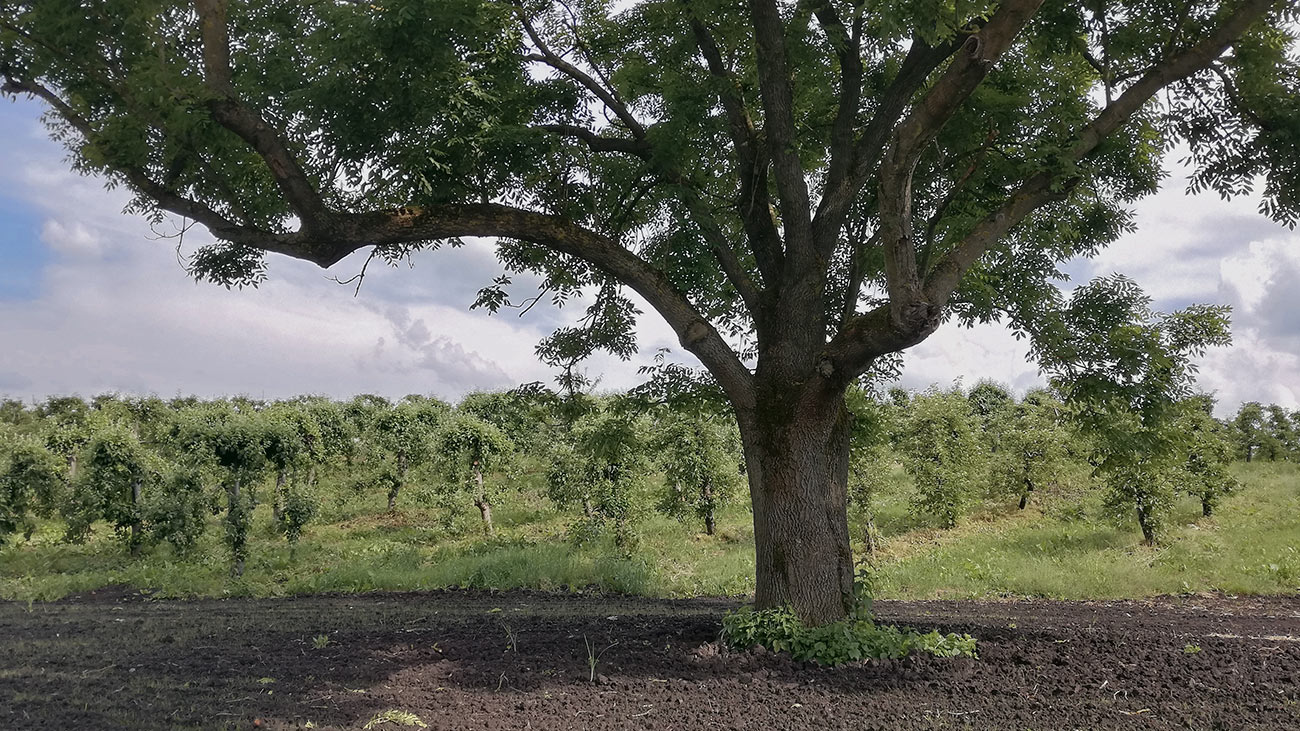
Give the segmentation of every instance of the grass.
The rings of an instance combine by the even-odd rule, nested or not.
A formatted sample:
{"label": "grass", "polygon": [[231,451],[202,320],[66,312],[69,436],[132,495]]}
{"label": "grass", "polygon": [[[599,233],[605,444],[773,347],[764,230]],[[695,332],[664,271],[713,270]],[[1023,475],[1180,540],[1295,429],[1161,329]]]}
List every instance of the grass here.
{"label": "grass", "polygon": [[1239,465],[1238,476],[1245,484],[1240,493],[1225,500],[1212,519],[1202,518],[1198,501],[1188,498],[1178,502],[1166,534],[1154,549],[1140,545],[1136,525],[1117,526],[1099,516],[1102,510],[1094,497],[1068,510],[1041,512],[1033,509],[988,520],[973,520],[950,532],[904,535],[889,544],[874,573],[879,596],[918,598],[1024,596],[1076,599],[1124,598],[1214,591],[1232,594],[1285,594],[1300,591],[1300,467],[1286,464]]}
{"label": "grass", "polygon": [[[111,585],[139,587],[158,597],[282,596],[300,594],[469,587],[486,589],[597,590],[654,596],[742,595],[753,591],[753,533],[747,505],[731,506],[719,515],[717,536],[658,515],[648,515],[639,526],[640,545],[628,556],[605,540],[578,547],[566,538],[570,516],[556,511],[541,497],[529,491],[497,506],[497,536],[485,538],[473,509],[409,504],[393,515],[383,511],[381,497],[342,493],[325,505],[323,523],[309,526],[295,552],[271,530],[268,508],[257,509],[245,577],[232,581],[215,525],[191,557],[179,556],[164,546],[132,559],[102,531],[85,546],[61,544],[58,525],[46,525],[26,544],[0,549],[0,597],[25,601],[53,599]],[[900,474],[877,503],[876,522],[884,540],[871,565],[876,595],[882,598],[985,597],[1119,598],[1210,591],[1234,594],[1282,594],[1300,592],[1300,465],[1255,464],[1236,467],[1244,489],[1225,500],[1212,520],[1201,518],[1199,504],[1189,498],[1178,504],[1163,542],[1154,549],[1141,546],[1136,525],[1118,526],[1102,518],[1096,494],[1038,495],[1025,512],[997,503],[966,517],[957,528],[943,531],[907,511],[909,485]]]}

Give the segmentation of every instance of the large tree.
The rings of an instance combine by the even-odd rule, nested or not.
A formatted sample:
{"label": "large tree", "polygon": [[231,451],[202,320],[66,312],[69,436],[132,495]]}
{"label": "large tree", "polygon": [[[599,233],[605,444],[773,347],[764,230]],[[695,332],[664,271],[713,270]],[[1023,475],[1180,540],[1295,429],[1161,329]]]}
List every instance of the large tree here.
{"label": "large tree", "polygon": [[[844,509],[849,435],[844,389],[888,356],[920,342],[951,317],[966,322],[1008,316],[1016,324],[1051,304],[1057,263],[1107,244],[1131,226],[1125,205],[1157,188],[1163,155],[1176,143],[1190,148],[1195,187],[1240,193],[1262,176],[1266,214],[1291,224],[1299,207],[1296,59],[1290,55],[1296,0],[917,1],[913,0],[649,0],[631,3],[467,0],[194,0],[3,0],[0,4],[0,61],[6,93],[39,96],[78,167],[129,187],[146,216],[169,212],[204,225],[221,241],[193,256],[194,275],[229,285],[259,282],[268,251],[331,266],[359,249],[389,261],[461,236],[496,237],[507,270],[539,273],[554,299],[592,291],[598,299],[576,327],[558,333],[560,350],[633,349],[631,289],[662,316],[726,392],[740,424],[754,510],[758,606],[790,605],[810,624],[843,617],[852,600],[853,567]],[[497,308],[512,298],[507,275],[483,291],[480,303]]]}

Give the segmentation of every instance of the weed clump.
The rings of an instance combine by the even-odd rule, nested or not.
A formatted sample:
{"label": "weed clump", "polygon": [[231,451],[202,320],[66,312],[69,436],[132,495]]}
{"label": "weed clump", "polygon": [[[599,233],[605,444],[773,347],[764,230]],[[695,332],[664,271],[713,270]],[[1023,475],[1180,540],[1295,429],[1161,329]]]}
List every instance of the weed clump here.
{"label": "weed clump", "polygon": [[905,657],[915,652],[924,652],[940,657],[977,657],[976,642],[970,635],[942,634],[936,631],[923,633],[911,628],[876,624],[868,612],[860,612],[841,621],[818,627],[806,627],[789,608],[760,610],[744,607],[723,617],[723,639],[731,648],[743,650],[759,646],[774,652],[786,652],[795,660],[816,662],[823,665],[833,666],[866,659],[893,659]]}

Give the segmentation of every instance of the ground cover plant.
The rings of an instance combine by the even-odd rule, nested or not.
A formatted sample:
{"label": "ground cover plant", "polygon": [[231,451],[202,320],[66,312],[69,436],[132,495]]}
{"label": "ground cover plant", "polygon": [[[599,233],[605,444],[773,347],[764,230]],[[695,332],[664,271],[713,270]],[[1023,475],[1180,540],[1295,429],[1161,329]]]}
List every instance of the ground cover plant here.
{"label": "ground cover plant", "polygon": [[[1157,189],[1167,153],[1186,148],[1194,188],[1232,196],[1260,187],[1263,214],[1292,226],[1300,212],[1296,127],[1300,64],[1294,54],[1295,0],[1073,3],[1014,0],[945,3],[752,0],[748,3],[502,3],[489,0],[296,3],[41,0],[0,4],[0,90],[40,98],[75,167],[133,190],[133,210],[153,218],[172,214],[205,226],[219,241],[191,253],[194,276],[229,286],[255,285],[266,277],[268,251],[331,266],[359,249],[392,264],[462,236],[495,237],[505,274],[485,286],[476,304],[495,310],[513,303],[511,275],[530,273],[542,281],[535,300],[589,301],[576,326],[559,329],[541,349],[562,361],[602,348],[623,357],[636,349],[634,292],[663,317],[724,393],[737,423],[751,495],[755,602],[763,608],[791,607],[808,626],[835,623],[853,608],[855,567],[849,526],[850,386],[896,367],[896,354],[926,339],[944,323],[1007,319],[1062,374],[1098,354],[1078,343],[1126,349],[1107,318],[1074,317],[1054,282],[1063,261],[1096,253],[1131,228],[1130,204]],[[1169,491],[1143,492],[1138,485],[1167,483],[1166,467],[1113,449],[1105,459],[1116,501],[1130,503],[1151,543]],[[246,560],[248,476],[268,455],[236,457],[213,440],[214,467],[226,473],[228,545],[236,575]],[[593,507],[626,547],[631,539],[632,464],[607,453]],[[390,462],[372,474],[394,510],[420,455],[392,450],[369,440]],[[951,526],[964,497],[952,491],[953,463],[928,474],[928,506]],[[64,410],[65,427],[51,447],[70,462],[86,438],[80,413]],[[1246,456],[1291,450],[1296,440],[1258,443],[1253,430],[1280,417],[1271,413],[1242,423]],[[1175,340],[1157,341],[1154,359],[1197,346]],[[1215,333],[1182,328],[1208,345]]]}

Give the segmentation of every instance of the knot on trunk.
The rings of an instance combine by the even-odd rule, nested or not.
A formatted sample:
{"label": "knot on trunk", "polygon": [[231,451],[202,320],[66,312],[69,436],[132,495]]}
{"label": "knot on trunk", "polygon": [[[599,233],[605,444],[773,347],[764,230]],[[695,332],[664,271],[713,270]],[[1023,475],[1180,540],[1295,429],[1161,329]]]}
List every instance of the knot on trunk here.
{"label": "knot on trunk", "polygon": [[689,323],[679,334],[679,341],[683,347],[689,349],[694,345],[705,339],[709,334],[709,326],[702,320],[696,319]]}

